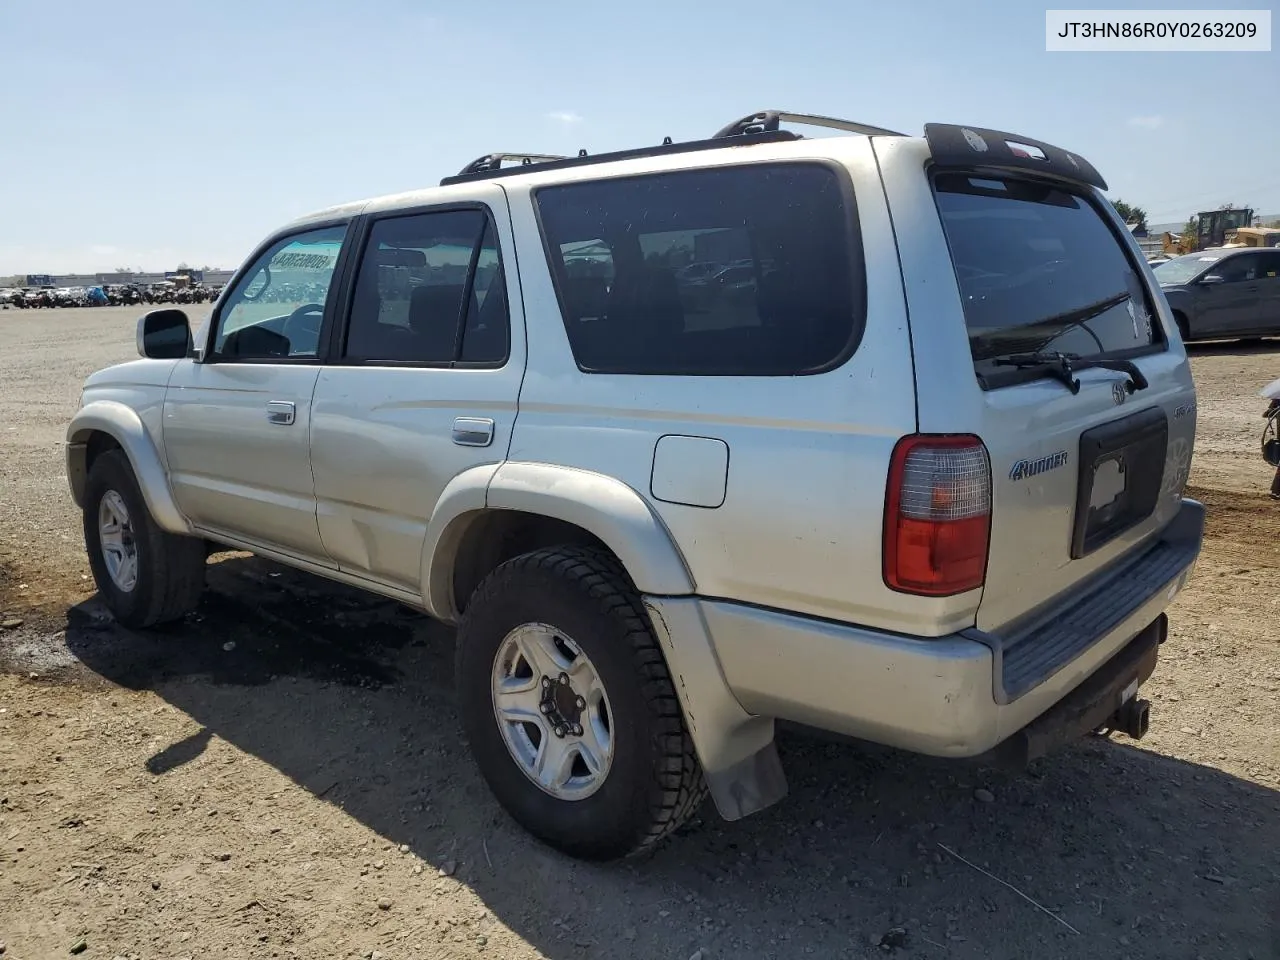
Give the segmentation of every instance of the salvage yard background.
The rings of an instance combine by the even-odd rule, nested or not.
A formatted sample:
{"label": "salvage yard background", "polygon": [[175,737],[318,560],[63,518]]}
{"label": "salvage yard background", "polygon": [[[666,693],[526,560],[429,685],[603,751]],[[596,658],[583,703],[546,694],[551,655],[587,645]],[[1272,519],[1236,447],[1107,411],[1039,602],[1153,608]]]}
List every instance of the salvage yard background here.
{"label": "salvage yard background", "polygon": [[[201,610],[180,627],[142,634],[117,628],[93,598],[77,515],[63,480],[62,435],[88,372],[132,357],[136,309],[0,312],[0,858],[0,938],[4,960],[64,956],[152,958],[237,957],[525,958],[856,957],[1280,957],[1280,506],[1265,496],[1270,477],[1258,454],[1262,386],[1280,373],[1280,345],[1208,345],[1193,349],[1200,418],[1189,492],[1210,508],[1205,548],[1194,578],[1171,612],[1171,636],[1146,694],[1153,702],[1152,733],[1141,742],[1090,740],[1015,777],[870,749],[783,738],[792,796],[765,814],[727,825],[710,808],[649,860],[600,867],[571,862],[533,843],[498,810],[468,757],[452,704],[450,632],[400,606],[237,554],[218,560]],[[1061,922],[974,868],[975,864],[1056,914]]]}

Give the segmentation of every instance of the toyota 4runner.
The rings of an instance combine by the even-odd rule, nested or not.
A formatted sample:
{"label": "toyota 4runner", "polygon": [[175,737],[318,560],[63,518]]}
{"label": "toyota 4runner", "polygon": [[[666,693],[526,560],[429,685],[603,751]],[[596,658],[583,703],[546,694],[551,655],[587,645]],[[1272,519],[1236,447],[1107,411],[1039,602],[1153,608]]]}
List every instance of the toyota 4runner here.
{"label": "toyota 4runner", "polygon": [[[731,124],[709,139],[595,156],[486,155],[434,188],[326,209],[277,231],[244,263],[196,336],[180,310],[156,310],[138,321],[138,360],[91,375],[67,435],[67,467],[97,587],[120,623],[137,628],[180,618],[198,603],[210,549],[241,549],[402,601],[455,624],[459,712],[477,764],[501,804],[534,835],[575,856],[606,859],[643,850],[678,826],[709,791],[721,815],[734,820],[780,800],[787,788],[773,739],[777,719],[939,757],[1022,762],[1094,729],[1145,733],[1149,705],[1138,696],[1167,632],[1166,608],[1189,576],[1202,540],[1203,506],[1183,497],[1195,431],[1196,400],[1186,355],[1165,301],[1091,164],[1044,142],[986,129],[930,123],[921,139],[850,121],[766,111]],[[840,131],[815,140],[783,128],[808,123]]]}

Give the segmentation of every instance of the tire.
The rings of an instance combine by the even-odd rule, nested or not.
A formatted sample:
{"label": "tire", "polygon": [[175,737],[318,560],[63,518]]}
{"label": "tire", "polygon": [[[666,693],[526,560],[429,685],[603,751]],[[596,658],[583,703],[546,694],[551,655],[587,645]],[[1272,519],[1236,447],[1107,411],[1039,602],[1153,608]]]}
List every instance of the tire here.
{"label": "tire", "polygon": [[1188,320],[1183,314],[1175,312],[1174,318],[1182,340],[1184,344],[1191,342],[1190,329]]}
{"label": "tire", "polygon": [[[206,548],[202,539],[171,534],[159,528],[150,515],[126,455],[118,449],[102,453],[92,464],[86,484],[83,526],[90,567],[101,597],[120,624],[133,628],[144,628],[179,619],[196,607],[205,586]],[[112,567],[103,548],[103,538],[113,539],[103,528],[103,504],[105,499],[118,510],[121,503],[128,519],[122,542],[133,550],[133,577],[130,585],[128,576],[113,575]]]}
{"label": "tire", "polygon": [[[457,640],[456,673],[460,714],[478,767],[498,801],[516,821],[537,838],[572,857],[591,860],[611,860],[647,851],[687,820],[705,798],[706,788],[665,660],[633,585],[618,561],[602,550],[565,546],[534,551],[500,565],[475,589],[462,619]],[[605,694],[612,747],[607,770],[591,794],[573,800],[555,796],[533,781],[516,756],[495,707],[494,680],[500,657],[518,628],[541,630],[568,639],[585,655]]]}

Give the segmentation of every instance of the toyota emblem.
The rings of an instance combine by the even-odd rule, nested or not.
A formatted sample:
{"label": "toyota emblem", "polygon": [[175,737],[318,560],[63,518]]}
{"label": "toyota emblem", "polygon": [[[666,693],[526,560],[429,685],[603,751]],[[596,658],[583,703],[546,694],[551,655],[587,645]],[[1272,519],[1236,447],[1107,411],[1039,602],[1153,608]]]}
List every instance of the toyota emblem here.
{"label": "toyota emblem", "polygon": [[1121,404],[1127,399],[1128,393],[1125,383],[1118,381],[1112,382],[1112,392],[1113,402],[1117,405]]}

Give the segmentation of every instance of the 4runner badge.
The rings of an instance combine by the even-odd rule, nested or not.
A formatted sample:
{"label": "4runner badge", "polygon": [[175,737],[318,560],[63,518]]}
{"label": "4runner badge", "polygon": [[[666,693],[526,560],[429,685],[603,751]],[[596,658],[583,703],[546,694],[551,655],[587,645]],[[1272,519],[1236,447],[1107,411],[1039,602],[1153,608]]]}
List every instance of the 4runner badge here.
{"label": "4runner badge", "polygon": [[1014,463],[1009,474],[1010,481],[1019,481],[1064,466],[1068,460],[1068,451],[1060,451],[1053,454],[1033,460],[1027,459],[1022,459]]}

